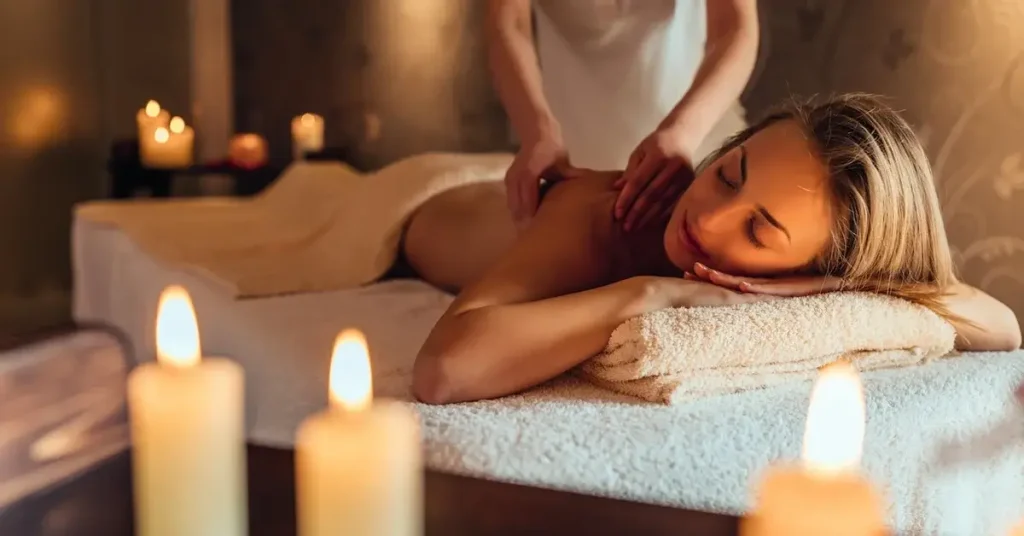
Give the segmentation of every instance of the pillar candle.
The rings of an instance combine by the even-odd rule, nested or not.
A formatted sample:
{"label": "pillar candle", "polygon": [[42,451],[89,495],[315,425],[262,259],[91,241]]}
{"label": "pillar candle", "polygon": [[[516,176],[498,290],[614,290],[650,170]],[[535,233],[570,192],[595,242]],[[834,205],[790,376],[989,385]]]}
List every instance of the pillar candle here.
{"label": "pillar candle", "polygon": [[307,113],[300,116],[293,118],[291,125],[293,146],[293,155],[296,160],[303,159],[306,152],[312,152],[321,151],[324,146],[324,121],[322,117],[315,114]]}
{"label": "pillar candle", "polygon": [[296,444],[296,485],[299,536],[333,536],[343,534],[357,534],[361,536],[398,536],[422,534],[422,469],[419,427],[416,417],[407,405],[394,401],[372,401],[371,370],[365,340],[359,331],[347,330],[339,335],[335,344],[329,376],[330,405],[328,409],[305,420],[299,428]]}
{"label": "pillar candle", "polygon": [[247,502],[245,470],[243,371],[238,365],[225,359],[201,358],[198,329],[189,296],[182,287],[169,287],[161,294],[156,324],[157,362],[139,365],[129,376],[128,397],[131,435],[136,533],[140,536],[244,536],[247,532]]}
{"label": "pillar candle", "polygon": [[862,388],[856,372],[849,364],[841,363],[826,368],[819,377],[812,391],[805,432],[802,462],[798,465],[770,467],[756,491],[756,503],[751,515],[742,521],[741,534],[748,536],[806,536],[826,534],[834,536],[856,536],[881,535],[886,533],[883,501],[871,484],[858,471],[865,427],[865,412]]}
{"label": "pillar candle", "polygon": [[154,137],[153,133],[157,128],[164,127],[168,127],[170,117],[168,112],[162,109],[159,103],[154,100],[150,100],[145,107],[139,110],[136,115],[137,127],[137,137],[140,141]]}
{"label": "pillar candle", "polygon": [[194,133],[193,129],[185,124],[181,117],[175,117],[169,123],[169,128],[158,127],[150,138],[140,139],[140,157],[144,166],[152,168],[171,169],[177,169],[189,167],[193,164]]}

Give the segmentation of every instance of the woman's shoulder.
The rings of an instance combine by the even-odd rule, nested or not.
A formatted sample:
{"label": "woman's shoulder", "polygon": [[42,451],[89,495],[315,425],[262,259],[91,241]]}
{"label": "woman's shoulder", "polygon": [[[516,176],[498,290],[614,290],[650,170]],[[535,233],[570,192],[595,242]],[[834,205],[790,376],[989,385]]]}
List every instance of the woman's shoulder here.
{"label": "woman's shoulder", "polygon": [[579,170],[577,174],[571,177],[558,180],[542,187],[541,207],[557,206],[563,209],[571,207],[593,210],[596,214],[602,212],[602,208],[607,208],[607,215],[611,218],[611,208],[614,203],[616,192],[613,187],[615,181],[622,173],[618,171],[611,172],[587,170]]}

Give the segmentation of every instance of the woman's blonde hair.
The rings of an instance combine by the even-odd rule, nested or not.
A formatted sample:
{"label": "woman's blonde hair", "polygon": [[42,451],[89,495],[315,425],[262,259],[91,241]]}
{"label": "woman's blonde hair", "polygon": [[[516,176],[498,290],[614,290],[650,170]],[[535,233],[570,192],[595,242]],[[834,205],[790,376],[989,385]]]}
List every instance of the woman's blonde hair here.
{"label": "woman's blonde hair", "polygon": [[957,281],[928,158],[910,126],[892,109],[875,96],[863,94],[847,94],[819,103],[795,101],[734,136],[700,165],[701,169],[771,124],[785,120],[796,121],[815,145],[830,174],[831,193],[837,210],[830,245],[809,268],[816,273],[843,278],[844,290],[864,290],[885,293],[926,306],[946,318],[952,317],[942,303],[942,296]]}

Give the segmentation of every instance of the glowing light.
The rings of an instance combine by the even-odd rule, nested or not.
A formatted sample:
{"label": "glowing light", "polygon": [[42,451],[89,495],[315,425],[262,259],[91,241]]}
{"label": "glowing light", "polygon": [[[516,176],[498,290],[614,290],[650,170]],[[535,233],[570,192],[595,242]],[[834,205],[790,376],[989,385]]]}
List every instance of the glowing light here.
{"label": "glowing light", "polygon": [[161,107],[157,101],[153,100],[149,100],[146,105],[145,110],[146,115],[151,118],[155,118],[159,115],[161,111]]}
{"label": "glowing light", "polygon": [[169,128],[171,132],[176,134],[180,134],[184,132],[185,126],[185,122],[181,117],[175,116],[170,120],[169,124]]}
{"label": "glowing light", "polygon": [[862,385],[855,369],[847,363],[842,362],[830,366],[823,370],[813,388],[809,405],[803,445],[803,461],[810,470],[826,473],[837,473],[856,470],[861,460],[865,430],[865,406]]}
{"label": "glowing light", "polygon": [[329,375],[329,395],[333,407],[347,411],[360,411],[366,409],[372,401],[372,375],[365,337],[357,330],[348,329],[337,336],[333,352]]}
{"label": "glowing light", "polygon": [[179,286],[170,286],[163,291],[159,301],[156,326],[157,361],[162,364],[181,368],[194,366],[199,363],[201,354],[198,327],[190,297],[186,290]]}
{"label": "glowing light", "polygon": [[154,132],[154,140],[158,143],[166,143],[169,139],[169,132],[166,128],[162,127],[158,127]]}

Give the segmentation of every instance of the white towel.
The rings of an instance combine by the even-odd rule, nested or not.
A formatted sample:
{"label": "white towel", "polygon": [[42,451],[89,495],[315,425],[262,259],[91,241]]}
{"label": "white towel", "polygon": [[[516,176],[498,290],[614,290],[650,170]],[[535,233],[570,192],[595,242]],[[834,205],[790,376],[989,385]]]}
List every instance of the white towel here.
{"label": "white towel", "polygon": [[863,292],[837,292],[810,296],[728,306],[665,309],[638,316],[620,325],[613,333],[604,351],[576,369],[582,376],[600,386],[651,401],[676,403],[697,397],[741,391],[812,377],[820,367],[846,357],[861,371],[910,365],[945,355],[953,349],[955,331],[951,325],[926,308],[893,297]]}
{"label": "white towel", "polygon": [[383,275],[395,260],[405,222],[426,200],[449,189],[472,183],[502,180],[513,156],[505,153],[470,154],[427,153],[402,160],[371,174],[363,175],[339,163],[297,163],[291,166],[269,189],[254,198],[111,202],[94,202],[76,206],[76,217],[120,228],[149,255],[168,265],[203,274],[220,284],[235,298],[250,298],[273,295],[337,290],[369,283]]}

